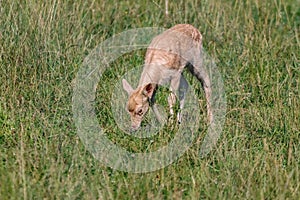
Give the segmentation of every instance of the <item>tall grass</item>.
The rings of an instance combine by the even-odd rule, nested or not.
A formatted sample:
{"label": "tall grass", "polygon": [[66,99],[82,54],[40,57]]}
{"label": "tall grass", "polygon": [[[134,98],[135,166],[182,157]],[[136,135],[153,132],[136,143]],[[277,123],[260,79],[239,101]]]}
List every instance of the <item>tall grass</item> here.
{"label": "tall grass", "polygon": [[[300,11],[299,2],[291,0],[256,1],[248,0],[203,0],[169,1],[168,6],[169,16],[165,15],[165,1],[75,1],[13,1],[0,1],[0,159],[0,199],[195,199],[300,199],[300,140],[299,93]],[[178,23],[191,23],[203,33],[205,50],[215,59],[224,79],[227,98],[227,110],[224,130],[216,148],[207,157],[200,159],[197,153],[201,142],[195,141],[193,146],[177,161],[164,169],[144,174],[135,174],[117,171],[104,166],[87,151],[77,135],[72,116],[72,82],[85,57],[101,42],[115,34],[131,28],[154,26],[167,28]],[[110,136],[112,140],[133,151],[140,150],[141,144],[136,140],[132,140],[114,127],[108,95],[101,91],[99,86],[97,100],[99,121],[115,134]],[[141,65],[143,61],[143,52],[136,52],[125,56],[116,61],[106,73],[102,80],[108,91],[113,90],[111,81],[135,66]],[[200,99],[202,93],[198,90]]]}

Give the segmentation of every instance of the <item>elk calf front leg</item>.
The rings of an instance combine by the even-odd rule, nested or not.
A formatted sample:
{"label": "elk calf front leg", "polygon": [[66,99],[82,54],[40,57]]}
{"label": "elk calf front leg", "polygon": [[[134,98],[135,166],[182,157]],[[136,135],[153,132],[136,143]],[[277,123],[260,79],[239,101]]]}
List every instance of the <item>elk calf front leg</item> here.
{"label": "elk calf front leg", "polygon": [[173,108],[176,102],[177,97],[174,93],[174,90],[178,91],[179,102],[180,104],[179,110],[177,114],[177,122],[180,124],[182,120],[181,110],[183,109],[185,101],[185,96],[187,92],[188,88],[188,84],[183,75],[181,75],[177,77],[178,78],[172,80],[171,83],[171,89],[170,87],[171,92],[168,98],[169,108],[170,106],[170,113],[172,117],[174,115],[174,111]]}
{"label": "elk calf front leg", "polygon": [[173,116],[174,115],[174,111],[173,108],[176,102],[176,96],[173,92],[171,88],[171,92],[168,97],[168,102],[170,111],[170,115]]}
{"label": "elk calf front leg", "polygon": [[155,116],[159,123],[163,124],[164,120],[164,118],[161,113],[160,113],[158,109],[157,104],[154,103],[152,106],[152,109],[155,115]]}
{"label": "elk calf front leg", "polygon": [[163,122],[163,117],[159,111],[159,110],[155,101],[156,91],[156,89],[153,93],[153,94],[150,100],[151,107],[157,120],[158,120],[158,122],[162,124]]}
{"label": "elk calf front leg", "polygon": [[183,76],[182,74],[180,78],[179,89],[179,93],[180,109],[177,115],[178,124],[179,123],[183,122],[182,121],[182,114],[181,112],[184,106],[185,100],[185,96],[188,90],[188,84],[186,80]]}

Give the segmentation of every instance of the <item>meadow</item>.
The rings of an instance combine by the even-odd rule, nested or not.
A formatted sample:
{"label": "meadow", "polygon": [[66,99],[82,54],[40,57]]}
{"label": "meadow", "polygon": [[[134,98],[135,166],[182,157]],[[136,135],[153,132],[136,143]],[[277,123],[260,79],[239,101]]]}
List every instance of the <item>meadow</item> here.
{"label": "meadow", "polygon": [[[49,1],[6,1],[0,0],[0,199],[296,199],[300,199],[300,65],[300,0],[190,0],[168,1],[168,16],[165,7],[165,0],[147,1],[86,0],[70,1],[55,0]],[[215,60],[223,79],[227,102],[226,117],[222,134],[215,147],[207,156],[200,158],[198,153],[205,128],[204,123],[192,145],[178,160],[163,168],[149,173],[132,173],[112,169],[93,157],[78,136],[72,112],[72,97],[75,77],[84,60],[100,43],[114,35],[133,28],[152,27],[161,27],[168,28],[179,23],[189,23],[198,28],[203,35],[203,45],[209,55]],[[111,108],[110,94],[114,89],[114,81],[129,70],[142,65],[145,51],[139,50],[120,57],[104,72],[97,90],[95,103],[99,124],[105,128],[108,139],[132,152],[143,152],[150,141],[129,136],[116,126]],[[153,150],[172,140],[173,135],[160,134],[154,138]],[[202,88],[195,88],[199,99],[202,116],[205,111]]]}

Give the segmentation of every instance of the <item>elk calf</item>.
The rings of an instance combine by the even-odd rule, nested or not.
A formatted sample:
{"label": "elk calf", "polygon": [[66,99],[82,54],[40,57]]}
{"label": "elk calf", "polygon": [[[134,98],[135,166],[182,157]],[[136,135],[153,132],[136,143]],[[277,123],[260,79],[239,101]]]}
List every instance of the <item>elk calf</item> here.
{"label": "elk calf", "polygon": [[[187,90],[188,85],[182,74],[184,69],[187,68],[201,83],[205,93],[207,104],[207,109],[209,122],[211,123],[213,119],[210,103],[211,89],[211,84],[207,73],[202,65],[201,51],[202,49],[202,36],[198,30],[191,25],[187,24],[178,24],[162,33],[154,38],[147,49],[143,71],[141,75],[138,87],[134,90],[127,81],[123,78],[123,88],[128,93],[129,97],[127,105],[127,109],[131,117],[131,126],[133,130],[137,130],[140,126],[142,120],[150,105],[151,105],[156,116],[160,121],[160,116],[154,102],[155,91],[158,86],[166,83],[170,83],[170,88],[171,92],[168,98],[168,102],[170,107],[170,112],[172,116],[174,114],[173,107],[176,101],[175,91],[179,92],[180,109],[182,109],[184,105],[185,94]],[[179,111],[177,118],[179,124],[181,121],[181,115]]]}

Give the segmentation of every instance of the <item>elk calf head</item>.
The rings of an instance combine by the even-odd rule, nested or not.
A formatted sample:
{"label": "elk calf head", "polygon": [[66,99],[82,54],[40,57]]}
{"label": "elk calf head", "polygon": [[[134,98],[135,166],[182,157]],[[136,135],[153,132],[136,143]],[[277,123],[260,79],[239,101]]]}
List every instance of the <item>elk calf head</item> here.
{"label": "elk calf head", "polygon": [[129,96],[127,104],[127,111],[129,112],[131,119],[131,129],[136,130],[140,127],[142,119],[147,112],[149,108],[151,99],[155,89],[156,85],[152,83],[149,83],[145,85],[140,86],[136,89],[134,90],[130,84],[124,79],[122,80],[124,90],[128,93]]}

